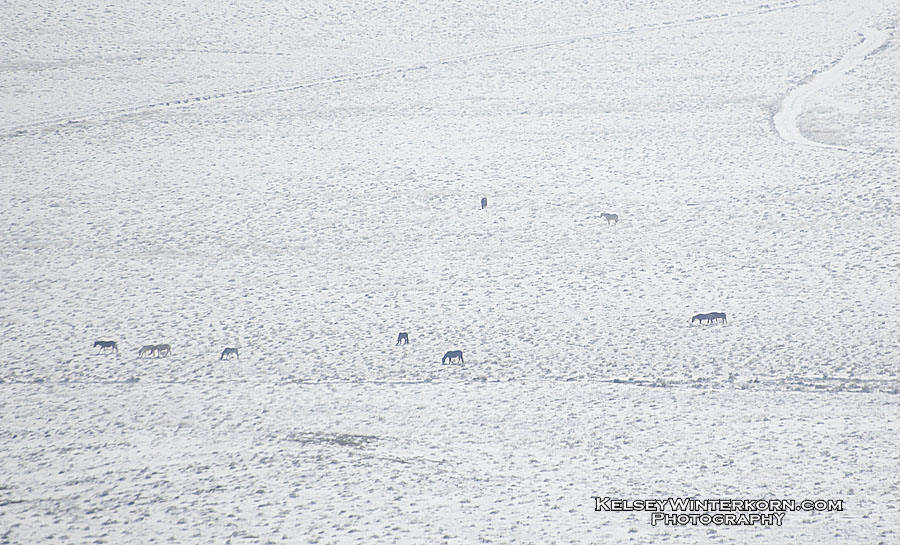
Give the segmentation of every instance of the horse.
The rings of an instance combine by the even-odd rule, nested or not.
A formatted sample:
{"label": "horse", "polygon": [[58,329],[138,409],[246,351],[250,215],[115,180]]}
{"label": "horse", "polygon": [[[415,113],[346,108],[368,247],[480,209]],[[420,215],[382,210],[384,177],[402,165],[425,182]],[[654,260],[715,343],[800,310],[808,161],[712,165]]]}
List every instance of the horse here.
{"label": "horse", "polygon": [[694,322],[695,321],[699,321],[702,326],[704,320],[711,321],[711,314],[701,313],[703,314],[698,314],[692,317],[691,322],[691,326]]}
{"label": "horse", "polygon": [[115,350],[116,353],[118,353],[117,344],[115,341],[102,341],[98,340],[92,345],[95,347],[101,347],[98,353],[108,349]]}
{"label": "horse", "polygon": [[171,354],[171,346],[168,344],[159,344],[154,347],[158,358],[167,356]]}
{"label": "horse", "polygon": [[397,343],[397,345],[400,345],[402,340],[404,344],[409,344],[408,332],[400,332],[398,336]]}
{"label": "horse", "polygon": [[618,214],[606,213],[605,212],[600,214],[600,217],[606,219],[608,223],[608,226],[612,221],[612,223],[617,224],[618,220]]}
{"label": "horse", "polygon": [[709,314],[710,320],[711,321],[722,320],[723,323],[727,323],[727,318],[725,313],[721,312],[714,312]]}
{"label": "horse", "polygon": [[220,360],[226,359],[226,355],[230,360],[232,356],[239,358],[238,348],[227,347],[223,351],[220,357]]}
{"label": "horse", "polygon": [[484,196],[481,200],[481,209],[485,209],[487,206],[487,198],[485,197]]}
{"label": "horse", "polygon": [[138,354],[139,358],[147,356],[147,357],[151,356],[156,352],[157,346],[155,345],[144,345],[139,349]]}
{"label": "horse", "polygon": [[454,359],[458,358],[460,363],[464,363],[462,350],[456,350],[454,351],[450,351],[446,352],[442,359],[442,364],[444,364],[449,360],[452,364]]}

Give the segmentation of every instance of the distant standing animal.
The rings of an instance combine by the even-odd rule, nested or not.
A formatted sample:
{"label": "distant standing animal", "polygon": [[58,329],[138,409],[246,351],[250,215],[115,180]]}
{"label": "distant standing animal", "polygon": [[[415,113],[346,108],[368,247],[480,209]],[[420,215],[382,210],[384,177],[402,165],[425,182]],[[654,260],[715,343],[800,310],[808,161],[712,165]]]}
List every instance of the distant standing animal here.
{"label": "distant standing animal", "polygon": [[459,363],[464,363],[462,351],[458,350],[450,351],[446,352],[442,359],[442,364],[444,364],[449,360],[452,364],[454,359],[459,359]]}
{"label": "distant standing animal", "polygon": [[167,356],[171,354],[171,346],[168,344],[160,344],[155,346],[155,350],[158,358]]}
{"label": "distant standing animal", "polygon": [[404,344],[409,344],[408,332],[400,332],[398,336],[397,343],[397,345]]}
{"label": "distant standing animal", "polygon": [[102,341],[98,340],[92,345],[95,347],[100,347],[99,353],[104,351],[108,349],[113,350],[118,354],[117,343],[114,341]]}
{"label": "distant standing animal", "polygon": [[618,220],[618,215],[616,214],[607,213],[603,213],[599,216],[606,219],[609,225],[610,223],[617,224]]}
{"label": "distant standing animal", "polygon": [[484,196],[481,200],[481,209],[485,209],[487,206],[487,198],[485,197]]}
{"label": "distant standing animal", "polygon": [[226,359],[226,356],[229,360],[233,356],[239,358],[239,353],[237,348],[226,347],[223,351],[220,357],[220,361]]}
{"label": "distant standing animal", "polygon": [[156,351],[156,345],[144,345],[139,349],[138,354],[139,358],[152,356]]}

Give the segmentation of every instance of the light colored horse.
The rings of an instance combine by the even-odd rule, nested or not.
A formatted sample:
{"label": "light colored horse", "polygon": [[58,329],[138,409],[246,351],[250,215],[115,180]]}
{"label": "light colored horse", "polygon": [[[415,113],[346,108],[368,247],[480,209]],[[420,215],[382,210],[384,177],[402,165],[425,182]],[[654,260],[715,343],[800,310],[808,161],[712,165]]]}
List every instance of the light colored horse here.
{"label": "light colored horse", "polygon": [[600,217],[606,219],[608,223],[608,225],[611,223],[617,224],[618,220],[618,214],[606,213],[605,212],[600,214]]}
{"label": "light colored horse", "polygon": [[144,345],[139,349],[138,354],[138,358],[152,356],[156,352],[157,346],[155,345]]}
{"label": "light colored horse", "polygon": [[233,356],[239,358],[238,348],[226,347],[223,351],[220,357],[220,360],[226,359],[226,356],[229,360]]}
{"label": "light colored horse", "polygon": [[452,364],[454,359],[459,359],[459,363],[464,363],[462,351],[458,350],[450,351],[446,352],[442,359],[442,364],[444,364],[449,360]]}

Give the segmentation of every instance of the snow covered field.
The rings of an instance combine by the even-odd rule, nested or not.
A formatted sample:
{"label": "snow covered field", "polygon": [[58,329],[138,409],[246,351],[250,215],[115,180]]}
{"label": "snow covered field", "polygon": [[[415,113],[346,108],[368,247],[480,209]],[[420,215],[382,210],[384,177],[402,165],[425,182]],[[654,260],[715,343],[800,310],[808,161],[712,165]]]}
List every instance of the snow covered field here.
{"label": "snow covered field", "polygon": [[[889,0],[612,2],[353,2],[150,2],[138,5],[40,2],[0,8],[0,543],[895,543],[900,541],[900,377],[900,228],[900,40],[900,5]],[[595,512],[592,495],[626,498],[844,499],[844,512],[788,512],[781,527],[650,526],[648,514]],[[692,314],[726,311],[727,325],[689,326]],[[171,343],[169,358],[137,359],[140,345]],[[120,355],[96,355],[97,339],[118,340]],[[466,364],[440,365],[442,354],[463,349]],[[240,360],[218,361],[225,346],[240,347]],[[410,345],[394,346],[399,331],[409,331]],[[602,211],[620,215],[618,225],[606,225]]]}

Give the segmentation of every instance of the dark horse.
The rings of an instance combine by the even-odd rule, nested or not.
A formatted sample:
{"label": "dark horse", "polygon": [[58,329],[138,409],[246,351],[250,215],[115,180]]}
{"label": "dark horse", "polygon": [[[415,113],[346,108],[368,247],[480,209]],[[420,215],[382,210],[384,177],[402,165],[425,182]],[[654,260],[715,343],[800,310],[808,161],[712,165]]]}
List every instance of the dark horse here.
{"label": "dark horse", "polygon": [[98,340],[92,345],[95,347],[100,347],[100,353],[104,350],[109,349],[113,350],[118,354],[117,343],[114,341],[102,341]]}
{"label": "dark horse", "polygon": [[727,318],[725,313],[717,312],[709,313],[698,314],[692,317],[691,322],[691,326],[694,321],[699,321],[702,326],[704,319],[708,324],[712,324],[720,319],[723,323],[727,323]]}
{"label": "dark horse", "polygon": [[691,326],[694,322],[695,321],[699,321],[702,326],[704,320],[710,321],[711,323],[711,314],[705,313],[703,314],[698,314],[692,317],[691,322]]}
{"label": "dark horse", "polygon": [[481,208],[483,209],[487,207],[487,198],[485,197],[484,196],[481,200]]}
{"label": "dark horse", "polygon": [[409,344],[408,332],[402,332],[398,334],[397,345],[400,345],[401,343],[405,344]]}
{"label": "dark horse", "polygon": [[446,363],[449,360],[452,364],[454,359],[458,358],[460,363],[464,363],[462,350],[456,350],[454,351],[450,351],[446,352],[442,359],[442,364]]}
{"label": "dark horse", "polygon": [[226,357],[230,359],[233,356],[239,358],[238,348],[226,347],[220,356],[220,360],[226,359]]}

